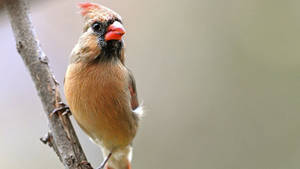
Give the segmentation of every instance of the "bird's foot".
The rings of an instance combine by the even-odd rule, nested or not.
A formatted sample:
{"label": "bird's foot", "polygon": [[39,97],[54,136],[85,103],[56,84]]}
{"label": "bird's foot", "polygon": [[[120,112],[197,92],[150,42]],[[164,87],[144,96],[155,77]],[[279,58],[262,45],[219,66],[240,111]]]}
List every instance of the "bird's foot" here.
{"label": "bird's foot", "polygon": [[55,114],[59,112],[63,112],[62,113],[63,116],[67,115],[71,115],[72,114],[69,107],[65,104],[63,102],[59,102],[60,107],[56,108],[51,112],[49,116],[51,117]]}
{"label": "bird's foot", "polygon": [[82,166],[82,165],[86,166],[90,166],[91,168],[91,164],[87,161],[81,161],[78,165],[78,166]]}
{"label": "bird's foot", "polygon": [[113,153],[109,153],[108,155],[100,165],[100,166],[96,168],[98,169],[104,169],[105,166],[110,158],[112,154]]}

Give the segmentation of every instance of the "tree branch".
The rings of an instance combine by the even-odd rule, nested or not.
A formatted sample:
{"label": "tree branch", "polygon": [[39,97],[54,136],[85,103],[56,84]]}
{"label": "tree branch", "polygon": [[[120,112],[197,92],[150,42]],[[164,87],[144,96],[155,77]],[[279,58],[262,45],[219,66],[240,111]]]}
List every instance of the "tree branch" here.
{"label": "tree branch", "polygon": [[56,113],[50,116],[51,112],[61,106],[61,99],[58,84],[49,68],[47,56],[44,53],[40,47],[35,34],[32,24],[28,15],[27,3],[23,0],[7,0],[5,5],[7,9],[11,24],[14,34],[18,51],[23,59],[25,64],[29,70],[41,100],[45,112],[48,119],[50,131],[47,137],[40,139],[44,142],[47,143],[52,147],[59,157],[61,161],[67,169],[92,169],[92,167],[88,164],[84,153],[68,116],[62,115],[62,112]]}

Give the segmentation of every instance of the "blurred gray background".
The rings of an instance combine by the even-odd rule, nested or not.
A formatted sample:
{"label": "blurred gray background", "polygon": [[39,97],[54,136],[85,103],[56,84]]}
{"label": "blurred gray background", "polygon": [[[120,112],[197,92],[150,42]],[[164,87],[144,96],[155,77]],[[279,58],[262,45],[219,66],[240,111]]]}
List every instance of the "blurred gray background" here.
{"label": "blurred gray background", "polygon": [[[135,73],[139,95],[146,108],[146,114],[134,143],[133,169],[277,169],[300,169],[300,55],[300,0],[190,0],[181,1],[165,0],[93,0],[118,11],[123,18],[127,31],[125,38],[128,65]],[[0,49],[1,53],[0,72],[0,168],[21,169],[64,169],[52,149],[45,146],[38,139],[47,132],[47,122],[40,102],[28,72],[16,51],[13,35],[6,15],[2,12],[0,19]],[[33,2],[31,6],[32,20],[43,49],[50,59],[50,64],[58,80],[62,83],[68,62],[68,57],[82,30],[82,19],[78,12],[77,0]],[[81,142],[89,160],[95,167],[103,160],[98,146],[92,144],[75,123]]]}

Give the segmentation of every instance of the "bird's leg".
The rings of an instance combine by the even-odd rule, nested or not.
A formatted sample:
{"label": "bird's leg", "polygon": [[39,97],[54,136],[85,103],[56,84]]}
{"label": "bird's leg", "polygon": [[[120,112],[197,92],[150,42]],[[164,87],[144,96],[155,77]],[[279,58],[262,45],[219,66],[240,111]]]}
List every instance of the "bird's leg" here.
{"label": "bird's leg", "polygon": [[112,154],[111,151],[108,155],[100,165],[97,169],[104,169],[105,166]]}
{"label": "bird's leg", "polygon": [[50,115],[50,117],[59,112],[63,112],[62,115],[71,115],[71,112],[68,106],[62,102],[59,102],[60,107],[59,108],[55,108],[50,114],[49,117]]}

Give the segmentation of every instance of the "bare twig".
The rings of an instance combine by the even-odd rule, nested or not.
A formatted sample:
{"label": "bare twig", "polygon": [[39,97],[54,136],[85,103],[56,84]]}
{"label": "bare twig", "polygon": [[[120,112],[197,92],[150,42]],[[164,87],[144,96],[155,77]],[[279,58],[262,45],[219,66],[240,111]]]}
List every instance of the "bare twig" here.
{"label": "bare twig", "polygon": [[59,157],[61,161],[67,169],[90,169],[92,168],[86,161],[85,155],[81,147],[72,125],[68,116],[64,116],[61,112],[54,114],[50,117],[50,113],[61,106],[61,100],[57,83],[49,67],[47,57],[41,49],[37,40],[32,24],[28,15],[27,4],[22,0],[6,0],[6,6],[15,38],[18,52],[22,57],[26,65],[30,72],[32,79],[34,82],[39,95],[49,122],[50,131],[48,136],[42,139],[42,141],[51,145]]}

